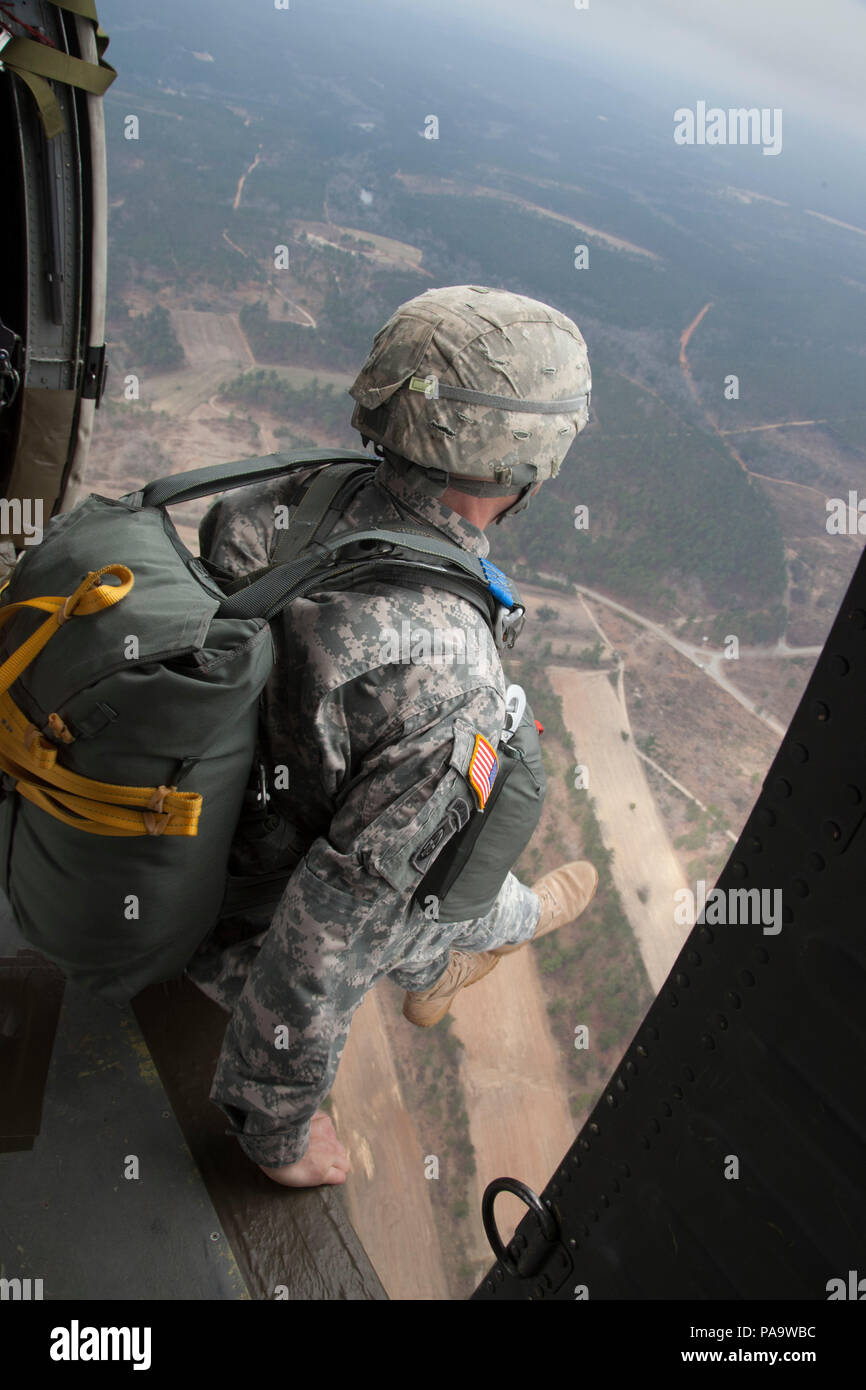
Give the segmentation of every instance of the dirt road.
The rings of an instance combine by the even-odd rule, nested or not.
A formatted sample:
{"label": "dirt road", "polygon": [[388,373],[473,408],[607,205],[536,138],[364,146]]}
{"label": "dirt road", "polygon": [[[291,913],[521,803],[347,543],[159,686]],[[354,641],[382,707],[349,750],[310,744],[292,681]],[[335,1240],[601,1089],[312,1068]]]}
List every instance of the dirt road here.
{"label": "dirt road", "polygon": [[[540,1192],[574,1140],[576,1129],[567,1101],[569,1087],[561,1050],[551,1034],[543,995],[533,957],[533,946],[504,958],[491,974],[460,994],[453,1005],[454,1031],[464,1045],[460,1073],[467,1100],[471,1139],[476,1156],[475,1201],[471,1204],[474,1241],[471,1259],[479,1280],[495,1261],[481,1224],[481,1200],[486,1186],[496,1177],[513,1176]],[[508,1192],[496,1200],[497,1225],[506,1244],[527,1208]]]}
{"label": "dirt road", "polygon": [[[631,922],[652,987],[658,992],[688,934],[690,925],[679,925],[674,921],[675,893],[690,886],[671,843],[636,751],[626,709],[603,672],[587,672],[553,665],[547,669],[554,690],[562,699],[563,719],[573,739],[578,759],[589,768],[589,793],[596,800],[596,811],[605,844],[615,851],[611,871],[628,918]],[[628,741],[623,740],[622,731],[629,733]]]}
{"label": "dirt road", "polygon": [[332,1117],[340,1139],[349,1151],[353,1169],[341,1189],[350,1219],[392,1300],[447,1300],[449,1296],[430,1196],[431,1179],[424,1178],[424,1155],[411,1117],[406,1109],[387,1038],[379,992],[374,987],[356,1011],[332,1092]]}

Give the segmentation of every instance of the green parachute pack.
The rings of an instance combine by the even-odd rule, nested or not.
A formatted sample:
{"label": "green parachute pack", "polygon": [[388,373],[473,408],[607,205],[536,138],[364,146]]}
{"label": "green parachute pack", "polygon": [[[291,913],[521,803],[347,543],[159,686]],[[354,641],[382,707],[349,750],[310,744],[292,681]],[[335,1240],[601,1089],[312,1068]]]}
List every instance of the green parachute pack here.
{"label": "green parachute pack", "polygon": [[[116,500],[93,494],[49,521],[39,544],[22,551],[0,598],[0,881],[23,937],[78,983],[107,1002],[123,1005],[146,985],[178,975],[220,918],[253,905],[275,905],[304,845],[254,873],[230,872],[238,828],[255,793],[259,698],[275,659],[270,624],[294,599],[321,587],[349,588],[371,574],[459,592],[482,612],[500,648],[511,645],[523,622],[524,608],[497,567],[436,536],[399,527],[328,534],[347,499],[377,465],[367,454],[319,449],[268,456],[162,478]],[[166,506],[319,466],[268,567],[236,581],[183,546]],[[543,775],[535,725],[529,717],[511,735],[508,769],[495,798],[506,839],[500,840],[488,809],[482,837],[474,816],[448,841],[453,897],[437,878],[444,920],[458,920],[465,904],[490,909],[509,867],[528,841],[541,811]],[[482,882],[466,880],[466,848],[478,838]],[[529,769],[529,783],[511,771]]]}

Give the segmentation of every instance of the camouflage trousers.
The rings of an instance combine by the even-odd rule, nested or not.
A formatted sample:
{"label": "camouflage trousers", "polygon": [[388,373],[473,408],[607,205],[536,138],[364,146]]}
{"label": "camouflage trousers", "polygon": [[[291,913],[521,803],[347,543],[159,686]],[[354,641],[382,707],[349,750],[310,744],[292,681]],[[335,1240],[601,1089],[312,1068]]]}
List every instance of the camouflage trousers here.
{"label": "camouflage trousers", "polygon": [[[497,946],[528,941],[533,935],[541,909],[536,894],[509,872],[491,910],[483,917],[458,923],[441,924],[427,919],[422,908],[413,900],[407,914],[406,935],[413,940],[411,953],[397,965],[376,970],[375,960],[370,960],[370,988],[386,973],[399,987],[411,991],[422,991],[433,986],[448,967],[451,949],[479,953]],[[228,1012],[233,1012],[248,973],[271,926],[271,914],[250,912],[232,919],[228,932],[219,929],[202,945],[185,972],[204,993]]]}

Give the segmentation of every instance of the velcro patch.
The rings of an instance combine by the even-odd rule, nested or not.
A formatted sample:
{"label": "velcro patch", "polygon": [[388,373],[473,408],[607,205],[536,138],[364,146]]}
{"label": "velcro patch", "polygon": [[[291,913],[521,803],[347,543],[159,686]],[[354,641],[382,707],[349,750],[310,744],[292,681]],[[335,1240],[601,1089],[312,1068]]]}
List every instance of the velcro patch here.
{"label": "velcro patch", "polygon": [[499,767],[498,759],[494,748],[482,734],[476,732],[474,748],[467,771],[467,778],[476,795],[478,801],[479,809],[483,809],[492,789]]}

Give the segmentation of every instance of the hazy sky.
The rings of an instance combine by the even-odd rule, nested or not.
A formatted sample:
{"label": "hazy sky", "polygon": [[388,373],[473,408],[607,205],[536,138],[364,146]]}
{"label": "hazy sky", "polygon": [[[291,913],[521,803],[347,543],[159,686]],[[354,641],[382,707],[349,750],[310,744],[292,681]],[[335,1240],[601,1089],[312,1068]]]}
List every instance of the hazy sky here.
{"label": "hazy sky", "polygon": [[[807,112],[816,124],[829,124],[863,139],[866,113],[866,2],[855,0],[589,0],[589,9],[576,11],[573,0],[472,0],[471,14],[502,33],[516,32],[542,50],[555,43],[558,57],[596,52],[602,58],[644,67],[648,75],[677,78],[670,86],[672,99],[691,105],[700,97],[723,105],[733,98],[737,105],[779,106]],[[464,0],[438,0],[447,10],[467,12]]]}

